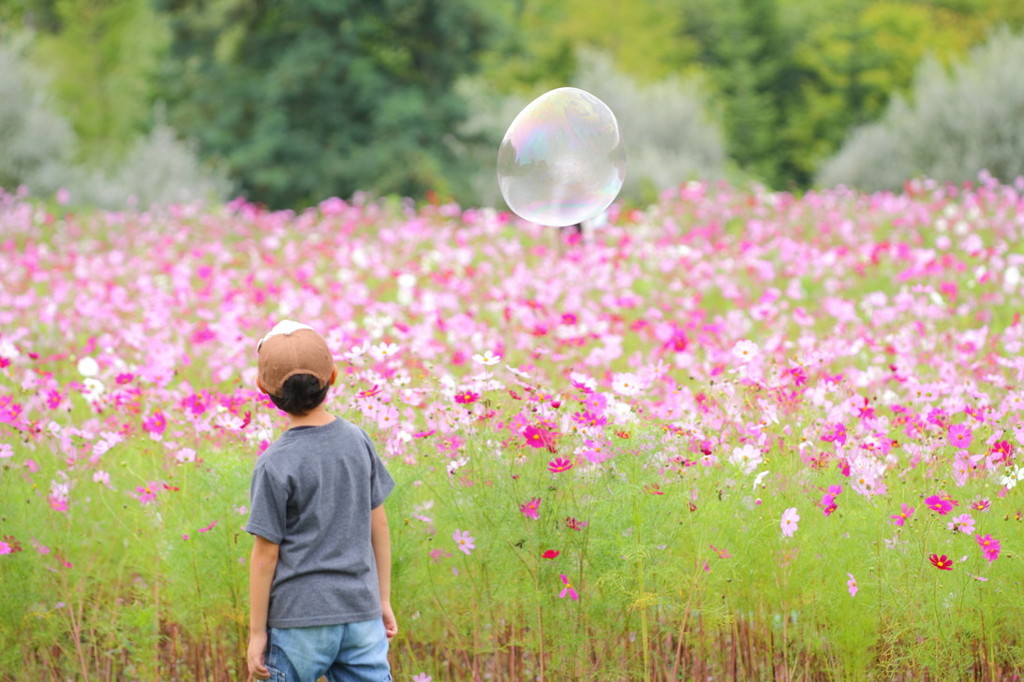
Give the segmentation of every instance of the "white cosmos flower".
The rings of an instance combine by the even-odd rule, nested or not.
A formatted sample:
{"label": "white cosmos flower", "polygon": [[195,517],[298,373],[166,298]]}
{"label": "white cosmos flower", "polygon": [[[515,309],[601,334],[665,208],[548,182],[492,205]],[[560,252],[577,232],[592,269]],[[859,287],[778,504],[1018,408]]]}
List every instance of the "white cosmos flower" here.
{"label": "white cosmos flower", "polygon": [[485,365],[494,365],[501,361],[501,356],[497,356],[490,350],[485,350],[482,354],[478,353],[473,355],[472,358],[475,362]]}
{"label": "white cosmos flower", "polygon": [[759,473],[755,478],[753,484],[754,491],[760,485],[762,481],[771,471],[766,470]]}
{"label": "white cosmos flower", "polygon": [[97,400],[105,391],[105,385],[100,381],[91,377],[86,377],[83,382],[84,387],[83,396],[89,401]]}
{"label": "white cosmos flower", "polygon": [[745,339],[736,343],[732,351],[732,355],[742,363],[750,362],[759,353],[759,347],[753,342],[747,339]]}
{"label": "white cosmos flower", "polygon": [[612,384],[612,389],[619,394],[626,396],[636,396],[641,390],[640,380],[634,373],[620,373],[615,375]]}
{"label": "white cosmos flower", "polygon": [[749,444],[743,446],[734,448],[732,455],[729,457],[729,461],[748,474],[753,472],[763,460],[762,454],[758,448]]}
{"label": "white cosmos flower", "polygon": [[376,346],[372,347],[369,352],[374,359],[378,361],[382,361],[397,354],[399,350],[399,346],[394,343],[390,343],[382,342]]}
{"label": "white cosmos flower", "polygon": [[1024,481],[1024,467],[1016,466],[1014,470],[1001,477],[1000,483],[1008,489],[1014,488],[1019,481]]}
{"label": "white cosmos flower", "polygon": [[77,362],[77,369],[80,374],[85,377],[95,377],[99,372],[100,368],[96,360],[91,357],[84,357]]}

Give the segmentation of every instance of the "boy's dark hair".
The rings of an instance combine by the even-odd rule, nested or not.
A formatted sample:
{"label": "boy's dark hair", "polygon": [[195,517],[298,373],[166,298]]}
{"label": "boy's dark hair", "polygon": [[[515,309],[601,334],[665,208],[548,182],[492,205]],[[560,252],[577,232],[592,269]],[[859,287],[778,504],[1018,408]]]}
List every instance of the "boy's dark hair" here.
{"label": "boy's dark hair", "polygon": [[326,384],[321,387],[320,382],[317,378],[309,374],[297,374],[288,378],[284,383],[280,391],[280,395],[269,395],[270,399],[280,410],[296,416],[304,416],[321,404],[325,400],[330,384]]}

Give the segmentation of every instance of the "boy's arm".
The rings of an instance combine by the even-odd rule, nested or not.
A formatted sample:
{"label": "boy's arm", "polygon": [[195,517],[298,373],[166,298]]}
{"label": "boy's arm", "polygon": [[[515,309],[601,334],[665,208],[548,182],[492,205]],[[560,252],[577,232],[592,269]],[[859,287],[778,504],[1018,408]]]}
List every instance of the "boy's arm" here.
{"label": "boy's arm", "polygon": [[267,645],[267,623],[270,591],[278,560],[279,546],[256,534],[252,552],[250,566],[250,636],[247,656],[250,673],[256,679],[269,679],[269,671],[264,664],[264,658]]}
{"label": "boy's arm", "polygon": [[398,633],[397,622],[390,602],[391,562],[390,536],[386,514],[382,504],[371,511],[371,541],[378,575],[381,603],[385,628],[388,640],[392,638]]}

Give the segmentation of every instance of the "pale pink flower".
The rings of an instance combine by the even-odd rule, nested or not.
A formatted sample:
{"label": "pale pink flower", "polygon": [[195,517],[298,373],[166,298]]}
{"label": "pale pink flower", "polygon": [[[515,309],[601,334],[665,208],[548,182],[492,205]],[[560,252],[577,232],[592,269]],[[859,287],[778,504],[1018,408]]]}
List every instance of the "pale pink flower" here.
{"label": "pale pink flower", "polygon": [[475,548],[475,540],[468,531],[456,529],[452,536],[460,551],[461,551],[468,556]]}
{"label": "pale pink flower", "polygon": [[852,574],[848,572],[847,588],[851,597],[855,596],[858,591],[858,586],[856,580]]}
{"label": "pale pink flower", "polygon": [[947,528],[953,532],[961,532],[969,535],[973,533],[975,528],[975,523],[970,514],[965,513],[953,518],[947,525]]}
{"label": "pale pink flower", "polygon": [[800,517],[795,507],[791,507],[784,511],[781,518],[780,524],[783,535],[791,538],[798,528],[798,524]]}
{"label": "pale pink flower", "polygon": [[732,354],[740,363],[747,363],[756,357],[759,351],[759,347],[753,342],[747,339],[736,342],[732,350]]}

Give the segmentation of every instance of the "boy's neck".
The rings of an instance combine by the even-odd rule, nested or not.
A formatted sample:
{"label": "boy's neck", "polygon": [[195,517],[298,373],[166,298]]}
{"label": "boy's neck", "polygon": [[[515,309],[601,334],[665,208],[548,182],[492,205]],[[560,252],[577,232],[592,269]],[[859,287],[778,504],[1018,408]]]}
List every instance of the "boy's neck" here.
{"label": "boy's neck", "polygon": [[312,411],[302,416],[289,414],[289,428],[293,428],[301,426],[322,426],[334,421],[335,417],[331,414],[321,405],[316,408]]}

